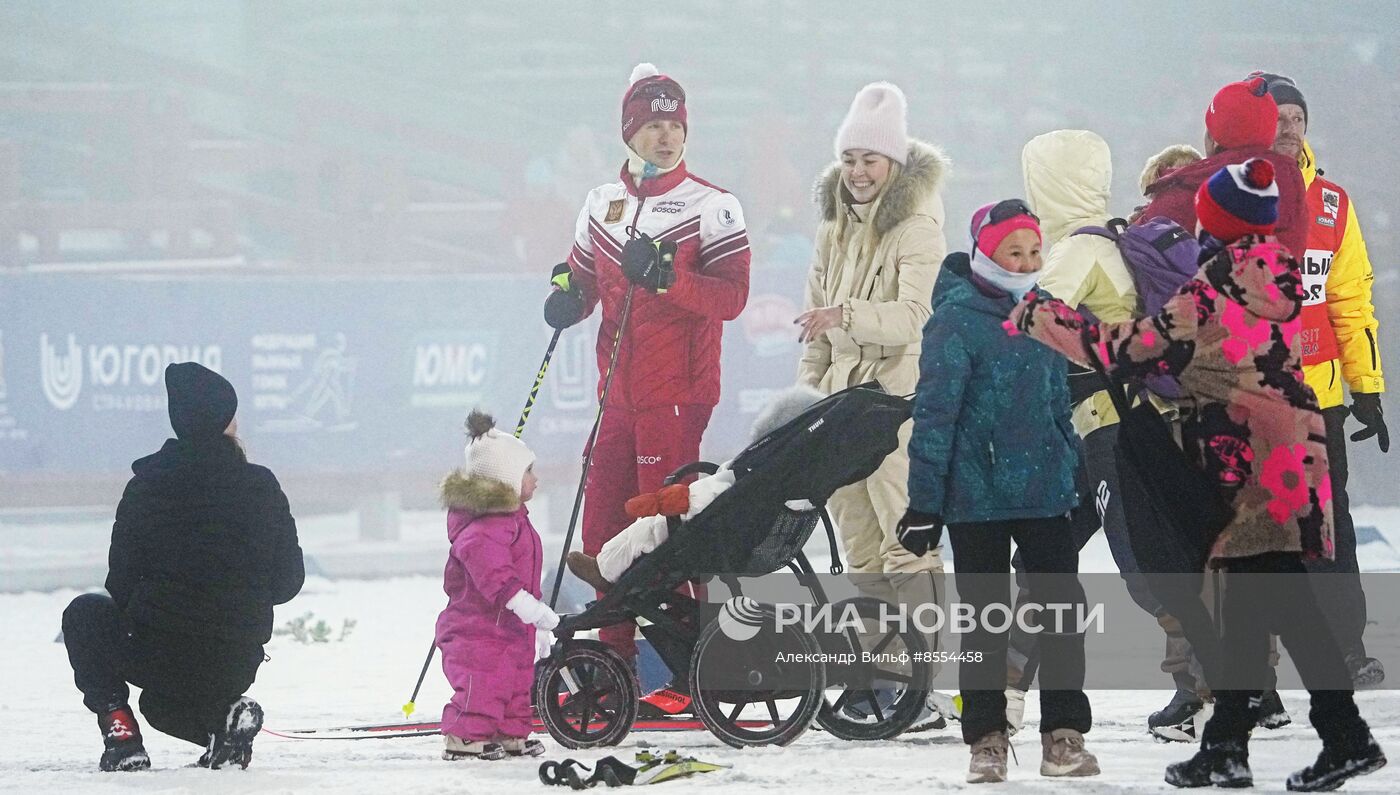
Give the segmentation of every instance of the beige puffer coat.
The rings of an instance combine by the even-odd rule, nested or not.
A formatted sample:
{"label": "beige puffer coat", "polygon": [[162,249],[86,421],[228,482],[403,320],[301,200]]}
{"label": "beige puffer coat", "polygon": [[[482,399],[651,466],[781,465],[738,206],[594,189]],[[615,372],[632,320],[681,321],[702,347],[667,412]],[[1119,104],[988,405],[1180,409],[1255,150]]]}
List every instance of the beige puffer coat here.
{"label": "beige puffer coat", "polygon": [[[890,394],[910,394],[916,386],[922,328],[929,316],[932,287],[947,249],[944,233],[944,211],[939,189],[949,162],[940,150],[927,143],[911,140],[907,161],[876,201],[866,207],[869,218],[838,224],[841,213],[851,213],[850,198],[840,180],[840,163],[832,164],[817,182],[816,197],[823,220],[818,230],[814,262],[808,278],[805,309],[841,305],[846,316],[842,326],[806,345],[799,367],[799,381],[829,393],[876,379]],[[845,226],[844,238],[837,241],[836,229]]]}

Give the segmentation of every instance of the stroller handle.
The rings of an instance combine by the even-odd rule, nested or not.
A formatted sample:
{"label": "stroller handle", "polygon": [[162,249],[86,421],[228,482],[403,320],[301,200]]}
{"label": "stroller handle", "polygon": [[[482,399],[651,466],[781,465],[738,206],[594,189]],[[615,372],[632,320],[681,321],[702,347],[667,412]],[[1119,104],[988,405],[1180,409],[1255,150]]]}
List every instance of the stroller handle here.
{"label": "stroller handle", "polygon": [[718,465],[704,461],[697,461],[690,464],[685,465],[675,470],[663,480],[663,485],[669,486],[690,475],[700,473],[707,475],[715,475],[719,469]]}

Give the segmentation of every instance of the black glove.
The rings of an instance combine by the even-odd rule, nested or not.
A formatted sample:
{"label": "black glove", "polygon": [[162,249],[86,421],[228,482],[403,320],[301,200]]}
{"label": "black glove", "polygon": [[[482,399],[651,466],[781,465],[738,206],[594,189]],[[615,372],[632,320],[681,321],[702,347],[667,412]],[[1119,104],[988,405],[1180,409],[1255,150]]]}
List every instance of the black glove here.
{"label": "black glove", "polygon": [[571,270],[567,263],[562,263],[554,267],[551,277],[553,288],[544,305],[544,316],[547,323],[551,328],[562,330],[580,322],[584,315],[584,301],[580,291],[571,285]]}
{"label": "black glove", "polygon": [[1383,453],[1389,452],[1389,440],[1388,429],[1385,422],[1379,393],[1352,393],[1353,402],[1349,412],[1365,427],[1350,436],[1351,442],[1359,442],[1374,436],[1378,436],[1378,444]]}
{"label": "black glove", "polygon": [[896,532],[898,542],[908,551],[916,556],[921,557],[941,542],[943,522],[940,516],[911,509],[907,510],[897,525]]}
{"label": "black glove", "polygon": [[621,268],[630,282],[656,293],[665,292],[675,282],[674,262],[677,246],[673,241],[657,241],[643,232],[638,237],[630,240],[622,247]]}

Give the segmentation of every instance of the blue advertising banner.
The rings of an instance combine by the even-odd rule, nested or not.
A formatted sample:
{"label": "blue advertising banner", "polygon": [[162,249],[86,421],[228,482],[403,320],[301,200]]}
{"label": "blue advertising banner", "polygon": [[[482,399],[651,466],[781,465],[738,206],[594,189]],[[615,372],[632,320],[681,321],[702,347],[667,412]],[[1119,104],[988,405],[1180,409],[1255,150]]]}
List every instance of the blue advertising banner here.
{"label": "blue advertising banner", "polygon": [[[436,469],[461,457],[463,418],[473,405],[493,410],[502,426],[513,428],[550,336],[540,312],[543,293],[538,276],[122,276],[23,273],[0,276],[0,471],[36,474],[119,473],[169,435],[162,370],[169,361],[199,361],[230,378],[240,394],[239,431],[253,458],[281,472],[373,472]],[[727,459],[746,442],[749,424],[770,391],[792,383],[799,351],[792,319],[798,314],[804,268],[755,268],[749,304],[739,319],[725,325],[723,397],[704,441],[708,455]],[[596,411],[596,317],[563,334],[525,435],[540,457],[576,461]]]}

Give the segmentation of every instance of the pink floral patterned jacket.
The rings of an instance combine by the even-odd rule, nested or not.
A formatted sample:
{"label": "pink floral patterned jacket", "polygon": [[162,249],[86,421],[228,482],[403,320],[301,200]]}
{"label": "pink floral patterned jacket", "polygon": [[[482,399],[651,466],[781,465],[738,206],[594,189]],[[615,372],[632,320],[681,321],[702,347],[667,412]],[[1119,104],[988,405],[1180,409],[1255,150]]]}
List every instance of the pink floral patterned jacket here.
{"label": "pink floral patterned jacket", "polygon": [[[1087,332],[1097,355],[1111,370],[1130,377],[1158,373],[1176,376],[1188,394],[1182,440],[1186,452],[1217,481],[1237,512],[1234,520],[1219,536],[1211,554],[1213,562],[1274,552],[1297,552],[1309,557],[1333,558],[1332,507],[1323,422],[1316,397],[1303,380],[1299,315],[1304,296],[1297,260],[1272,237],[1245,237],[1210,259],[1157,316],[1114,324],[1091,325]],[[1087,367],[1083,317],[1060,301],[1031,295],[1014,309],[1007,325],[1010,333],[1022,332]]]}

